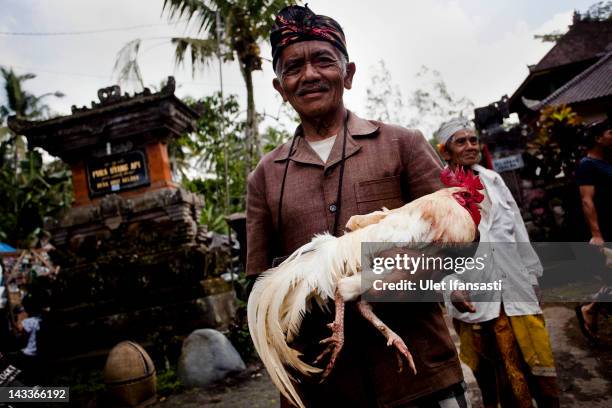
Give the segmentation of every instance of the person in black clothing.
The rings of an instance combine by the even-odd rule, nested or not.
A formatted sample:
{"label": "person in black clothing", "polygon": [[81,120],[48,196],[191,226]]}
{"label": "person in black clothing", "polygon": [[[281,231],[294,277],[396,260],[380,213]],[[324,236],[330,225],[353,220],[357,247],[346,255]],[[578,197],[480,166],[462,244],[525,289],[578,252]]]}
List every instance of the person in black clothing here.
{"label": "person in black clothing", "polygon": [[[588,132],[587,139],[588,154],[582,159],[576,172],[576,180],[580,190],[583,211],[591,233],[590,244],[603,247],[606,243],[612,241],[612,192],[612,164],[610,160],[612,151],[612,124],[609,116],[606,120],[592,125]],[[597,317],[602,308],[601,301],[612,301],[612,287],[604,286],[594,297],[594,302],[577,306],[576,311],[577,317],[584,335],[591,340],[596,339],[597,329]]]}

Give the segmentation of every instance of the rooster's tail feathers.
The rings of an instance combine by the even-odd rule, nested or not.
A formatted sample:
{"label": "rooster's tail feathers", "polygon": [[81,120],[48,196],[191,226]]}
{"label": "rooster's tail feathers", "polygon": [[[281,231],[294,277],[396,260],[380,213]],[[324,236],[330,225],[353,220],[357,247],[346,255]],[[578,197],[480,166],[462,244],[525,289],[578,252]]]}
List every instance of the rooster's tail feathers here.
{"label": "rooster's tail feathers", "polygon": [[314,253],[306,253],[263,274],[254,286],[248,301],[248,316],[249,328],[254,345],[272,380],[282,394],[297,405],[303,407],[299,396],[285,367],[287,365],[306,375],[310,375],[321,372],[321,369],[309,365],[300,359],[300,353],[288,346],[287,341],[292,339],[298,332],[304,315],[306,311],[306,301],[311,295],[313,291],[312,281],[304,278],[305,274],[302,268],[313,267],[316,259]]}

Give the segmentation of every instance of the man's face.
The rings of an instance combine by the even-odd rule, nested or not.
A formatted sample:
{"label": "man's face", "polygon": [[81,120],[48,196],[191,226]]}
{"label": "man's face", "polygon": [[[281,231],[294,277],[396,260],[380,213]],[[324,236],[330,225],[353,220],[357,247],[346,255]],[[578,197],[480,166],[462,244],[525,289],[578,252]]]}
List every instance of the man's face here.
{"label": "man's face", "polygon": [[604,149],[608,150],[612,149],[612,129],[608,129],[603,132],[603,133],[597,140],[598,143],[601,144]]}
{"label": "man's face", "polygon": [[466,130],[468,129],[455,132],[446,145],[442,155],[447,162],[457,165],[468,167],[479,162],[480,156],[480,147],[478,138],[472,130]]}
{"label": "man's face", "polygon": [[278,62],[277,70],[279,77],[274,79],[273,84],[275,88],[281,95],[284,101],[288,101],[300,116],[311,117],[318,117],[334,111],[341,105],[344,88],[350,89],[352,85],[352,79],[355,72],[355,63],[347,63],[345,72],[340,54],[333,45],[325,41],[304,41],[290,45],[283,50]]}

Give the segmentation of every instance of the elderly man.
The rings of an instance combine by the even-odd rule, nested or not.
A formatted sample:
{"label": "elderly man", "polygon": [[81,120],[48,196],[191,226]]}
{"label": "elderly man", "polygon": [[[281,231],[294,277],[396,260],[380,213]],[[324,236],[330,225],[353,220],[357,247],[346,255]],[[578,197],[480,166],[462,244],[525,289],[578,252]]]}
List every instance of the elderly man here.
{"label": "elderly man", "polygon": [[531,246],[518,206],[500,175],[479,165],[480,157],[479,140],[470,121],[462,117],[445,122],[435,134],[440,152],[451,167],[462,166],[477,172],[485,188],[487,199],[482,204],[482,218],[479,225],[480,241],[476,256],[488,260],[483,270],[464,274],[458,279],[491,282],[503,280],[502,291],[487,294],[486,298],[474,303],[469,311],[450,302],[454,297],[466,297],[465,293],[446,293],[447,308],[452,317],[461,340],[461,358],[473,371],[481,389],[485,407],[497,407],[499,402],[502,407],[532,407],[532,396],[537,401],[538,407],[559,407],[555,367],[550,343],[536,293],[539,292],[538,279],[542,273],[542,267],[536,253]]}
{"label": "elderly man", "polygon": [[[435,153],[419,131],[362,119],[344,107],[343,90],[351,88],[356,66],[349,60],[344,34],[339,24],[331,18],[314,14],[308,7],[292,6],[282,10],[277,17],[271,36],[275,75],[273,85],[285,101],[289,102],[300,117],[301,123],[291,141],[278,147],[263,158],[248,179],[247,206],[247,275],[253,277],[271,267],[275,258],[286,256],[311,239],[315,234],[327,231],[336,235],[342,234],[344,225],[352,215],[369,213],[382,207],[395,208],[439,188],[440,163]],[[347,304],[345,320],[345,344],[329,376],[322,382],[317,378],[298,378],[297,386],[304,402],[310,407],[348,406],[352,407],[467,406],[461,369],[438,303],[389,304],[373,304],[378,316],[403,339],[413,355],[418,373],[414,375],[410,370],[399,371],[394,349],[386,346],[379,333],[358,314],[352,304]],[[299,337],[292,346],[302,350],[305,361],[312,363],[322,350],[319,341],[330,335],[326,325],[333,320],[333,314],[314,308],[304,319]]]}

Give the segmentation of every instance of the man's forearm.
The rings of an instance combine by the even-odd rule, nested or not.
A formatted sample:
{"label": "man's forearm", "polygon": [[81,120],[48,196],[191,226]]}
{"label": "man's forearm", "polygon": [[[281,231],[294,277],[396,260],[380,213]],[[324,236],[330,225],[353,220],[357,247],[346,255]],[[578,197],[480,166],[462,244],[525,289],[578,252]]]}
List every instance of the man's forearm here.
{"label": "man's forearm", "polygon": [[593,201],[589,198],[582,200],[582,207],[590,229],[592,237],[601,237],[601,232],[599,226],[597,214]]}

